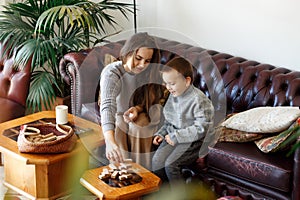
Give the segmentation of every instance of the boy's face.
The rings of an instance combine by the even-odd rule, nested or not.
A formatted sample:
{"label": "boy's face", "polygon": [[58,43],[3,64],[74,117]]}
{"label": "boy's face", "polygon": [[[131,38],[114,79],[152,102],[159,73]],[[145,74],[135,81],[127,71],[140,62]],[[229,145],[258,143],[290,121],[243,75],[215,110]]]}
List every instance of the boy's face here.
{"label": "boy's face", "polygon": [[162,77],[166,87],[173,96],[176,97],[182,95],[191,83],[190,77],[185,78],[184,76],[175,70],[173,69],[169,70],[171,71],[165,71],[162,73]]}

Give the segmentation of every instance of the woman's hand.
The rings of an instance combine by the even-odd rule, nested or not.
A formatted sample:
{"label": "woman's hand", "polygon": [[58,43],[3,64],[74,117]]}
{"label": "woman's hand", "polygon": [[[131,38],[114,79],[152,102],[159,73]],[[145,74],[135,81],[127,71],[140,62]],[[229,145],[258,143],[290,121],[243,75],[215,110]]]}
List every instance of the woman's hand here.
{"label": "woman's hand", "polygon": [[117,145],[106,144],[106,156],[109,161],[114,162],[119,162],[117,163],[123,162],[124,159],[123,158],[119,148]]}
{"label": "woman's hand", "polygon": [[154,137],[153,142],[154,145],[159,145],[163,140],[163,138],[157,135],[157,136]]}
{"label": "woman's hand", "polygon": [[139,111],[137,107],[130,107],[125,113],[124,111],[123,118],[126,123],[134,122],[137,119]]}
{"label": "woman's hand", "polygon": [[104,133],[106,148],[106,156],[109,161],[114,162],[123,162],[124,159],[118,146],[115,141],[114,136],[114,131],[110,130]]}

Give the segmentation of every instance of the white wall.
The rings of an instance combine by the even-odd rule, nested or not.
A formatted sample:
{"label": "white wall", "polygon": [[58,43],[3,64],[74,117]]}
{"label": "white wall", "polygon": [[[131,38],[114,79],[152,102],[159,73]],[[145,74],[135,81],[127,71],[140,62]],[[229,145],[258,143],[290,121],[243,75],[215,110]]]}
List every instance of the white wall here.
{"label": "white wall", "polygon": [[[138,9],[137,13],[138,31],[154,31],[154,34],[160,35],[164,37],[200,46],[204,48],[211,49],[257,61],[296,70],[300,70],[300,63],[298,58],[300,53],[300,0],[184,0],[136,0]],[[129,21],[125,19],[117,20],[120,25],[116,30],[123,30],[123,32],[133,32],[133,15],[129,14]],[[116,1],[132,3],[134,0],[116,0]],[[156,27],[151,29],[148,27]],[[6,0],[7,2],[12,0]]]}
{"label": "white wall", "polygon": [[[211,49],[254,60],[259,62],[271,64],[296,70],[300,70],[299,56],[300,52],[300,0],[188,0],[184,1],[180,0],[136,0],[138,5],[138,25],[140,32],[145,27],[157,27],[163,33],[167,32],[175,34],[167,34],[169,38],[173,37],[184,42],[196,44],[204,48]],[[132,29],[132,22],[126,22],[122,28],[128,29]],[[128,2],[134,2],[130,0],[125,0]],[[178,37],[181,34],[182,38]]]}

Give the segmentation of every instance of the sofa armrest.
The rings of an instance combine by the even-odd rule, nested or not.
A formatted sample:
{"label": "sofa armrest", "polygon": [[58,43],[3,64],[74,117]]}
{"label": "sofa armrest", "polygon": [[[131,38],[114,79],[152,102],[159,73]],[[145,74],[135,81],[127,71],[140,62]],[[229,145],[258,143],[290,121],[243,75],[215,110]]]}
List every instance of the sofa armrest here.
{"label": "sofa armrest", "polygon": [[[300,200],[300,193],[299,189],[300,181],[300,148],[297,148],[294,154],[294,158],[293,175],[293,183],[292,190],[293,188],[292,195],[292,199],[295,200]],[[300,142],[300,138],[298,138],[298,142]]]}
{"label": "sofa armrest", "polygon": [[59,68],[64,81],[70,86],[71,92],[71,113],[77,116],[81,116],[82,104],[92,103],[97,102],[99,94],[99,85],[101,72],[104,67],[104,60],[106,53],[118,58],[120,50],[123,45],[124,41],[119,41],[121,42],[109,43],[102,46],[98,46],[91,49],[87,49],[77,52],[72,52],[67,54],[61,59]]}
{"label": "sofa armrest", "polygon": [[60,73],[64,81],[70,86],[71,90],[71,112],[76,115],[80,115],[80,108],[81,102],[79,96],[80,95],[79,90],[79,85],[80,76],[79,71],[82,64],[88,55],[91,50],[92,49],[88,49],[78,52],[72,52],[65,55],[64,56],[60,61],[59,67]]}

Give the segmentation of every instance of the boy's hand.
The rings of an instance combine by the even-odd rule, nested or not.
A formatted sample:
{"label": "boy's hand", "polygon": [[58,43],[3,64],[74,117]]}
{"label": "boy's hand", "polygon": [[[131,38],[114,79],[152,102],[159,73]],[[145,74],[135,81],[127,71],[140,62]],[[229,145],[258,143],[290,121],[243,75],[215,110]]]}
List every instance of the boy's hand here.
{"label": "boy's hand", "polygon": [[171,139],[169,135],[166,135],[165,138],[166,142],[172,146],[176,145],[175,144]]}
{"label": "boy's hand", "polygon": [[159,136],[155,136],[153,140],[153,144],[155,145],[159,145],[163,140],[163,138]]}
{"label": "boy's hand", "polygon": [[173,139],[172,141],[169,135],[166,135],[165,138],[166,141],[169,145],[174,146],[175,144],[173,141]]}

